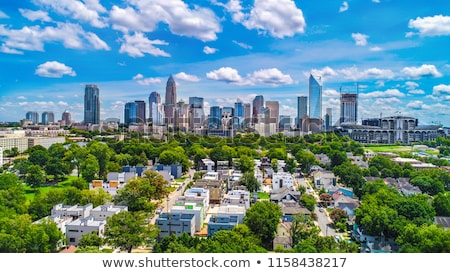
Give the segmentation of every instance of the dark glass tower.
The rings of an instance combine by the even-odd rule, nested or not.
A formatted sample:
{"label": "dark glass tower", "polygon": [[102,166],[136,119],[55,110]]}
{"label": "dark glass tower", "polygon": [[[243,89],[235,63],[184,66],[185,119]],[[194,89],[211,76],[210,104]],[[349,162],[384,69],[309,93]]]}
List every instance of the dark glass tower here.
{"label": "dark glass tower", "polygon": [[97,85],[91,84],[87,84],[85,88],[84,105],[84,123],[87,124],[99,124],[100,122],[100,108],[99,89]]}
{"label": "dark glass tower", "polygon": [[302,122],[302,118],[306,117],[308,114],[307,107],[308,109],[308,100],[307,96],[301,96],[297,97],[297,118],[296,127],[300,129],[301,127]]}

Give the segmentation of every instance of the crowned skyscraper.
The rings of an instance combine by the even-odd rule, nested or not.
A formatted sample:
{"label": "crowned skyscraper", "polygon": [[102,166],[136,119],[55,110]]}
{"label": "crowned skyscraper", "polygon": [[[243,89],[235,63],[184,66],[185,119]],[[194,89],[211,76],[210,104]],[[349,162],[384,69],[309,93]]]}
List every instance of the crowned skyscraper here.
{"label": "crowned skyscraper", "polygon": [[311,118],[318,119],[322,119],[322,89],[321,76],[316,76],[311,74],[309,78],[309,117]]}
{"label": "crowned skyscraper", "polygon": [[176,94],[176,84],[174,80],[172,75],[171,75],[168,80],[166,86],[166,88],[164,110],[166,122],[168,124],[173,124],[174,122],[175,114],[175,110],[177,101]]}
{"label": "crowned skyscraper", "polygon": [[100,122],[100,108],[99,89],[97,85],[91,84],[87,84],[85,88],[84,105],[84,123],[87,124],[99,124]]}

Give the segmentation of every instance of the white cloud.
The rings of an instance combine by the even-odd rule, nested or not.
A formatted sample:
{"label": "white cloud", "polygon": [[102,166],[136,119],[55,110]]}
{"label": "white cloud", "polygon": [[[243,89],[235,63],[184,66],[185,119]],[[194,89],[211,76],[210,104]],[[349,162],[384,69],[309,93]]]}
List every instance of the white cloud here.
{"label": "white cloud", "polygon": [[412,101],[407,104],[406,107],[416,110],[427,109],[431,108],[428,105],[424,104],[424,102],[420,100],[414,100],[416,101]]}
{"label": "white cloud", "polygon": [[84,1],[86,4],[80,1],[74,0],[60,0],[56,1],[52,0],[33,0],[34,3],[43,7],[47,9],[50,9],[57,13],[61,15],[70,17],[81,22],[85,22],[90,24],[90,25],[98,28],[102,28],[107,27],[107,23],[105,23],[105,19],[98,14],[107,10],[100,5],[98,0],[94,0]]}
{"label": "white cloud", "polygon": [[26,26],[21,29],[11,29],[7,28],[3,25],[0,25],[0,36],[5,36],[3,47],[10,50],[15,50],[21,53],[21,50],[38,51],[44,51],[44,44],[48,42],[61,42],[66,48],[77,49],[97,49],[108,50],[110,49],[107,44],[100,39],[97,35],[91,32],[85,32],[80,25],[67,23],[57,23],[56,27],[49,26],[42,28],[39,26]]}
{"label": "white cloud", "polygon": [[204,53],[210,55],[208,54],[213,54],[217,52],[218,50],[217,48],[213,48],[208,46],[205,46],[203,50]]}
{"label": "white cloud", "polygon": [[373,46],[375,47],[370,47],[370,49],[369,50],[373,52],[378,52],[383,50],[384,49],[378,46]]}
{"label": "white cloud", "polygon": [[76,74],[74,70],[70,67],[56,61],[49,61],[39,65],[35,72],[35,74],[43,77],[56,78],[60,78],[66,75],[72,76],[76,76]]}
{"label": "white cloud", "polygon": [[[439,36],[450,35],[450,16],[436,15],[432,17],[418,17],[415,19],[410,19],[408,26],[410,28],[418,30],[419,36]],[[407,34],[407,38],[408,37],[416,33],[412,32]]]}
{"label": "white cloud", "polygon": [[417,88],[418,86],[419,88],[419,84],[415,82],[409,81],[407,81],[406,83],[405,81],[406,89],[411,90],[413,90]]}
{"label": "white cloud", "polygon": [[323,68],[319,70],[320,69],[312,69],[311,72],[307,73],[303,73],[305,74],[305,76],[309,77],[310,74],[316,75],[320,75],[324,78],[331,77],[339,75],[338,74],[335,70],[328,66],[327,66]]}
{"label": "white cloud", "polygon": [[132,57],[142,57],[146,54],[151,54],[149,55],[157,56],[170,57],[170,54],[154,46],[155,45],[168,45],[168,43],[164,41],[160,40],[150,40],[143,35],[145,34],[138,32],[133,35],[125,34],[124,36],[124,40],[122,40],[122,44],[119,50],[120,53],[125,53]]}
{"label": "white cloud", "polygon": [[3,12],[1,10],[0,13],[0,19],[5,19],[9,18],[9,16]]}
{"label": "white cloud", "polygon": [[261,69],[249,74],[248,73],[246,77],[242,77],[236,69],[229,67],[221,67],[221,68],[207,73],[206,75],[208,79],[223,81],[237,85],[255,85],[260,84],[274,86],[284,85],[291,84],[294,82],[289,74],[283,74],[278,68]]}
{"label": "white cloud", "polygon": [[380,0],[372,0],[372,2],[376,3],[380,3]]}
{"label": "white cloud", "polygon": [[62,106],[66,107],[70,105],[68,103],[63,101],[59,101],[57,104],[58,106]]}
{"label": "white cloud", "polygon": [[254,5],[250,13],[245,15],[246,19],[241,22],[247,29],[255,29],[264,34],[268,34],[274,37],[278,38],[291,37],[297,34],[304,33],[306,25],[302,10],[298,9],[294,1],[290,0],[255,0]]}
{"label": "white cloud", "polygon": [[12,54],[23,55],[23,52],[15,49],[10,48],[4,45],[0,46],[0,52],[8,54]]}
{"label": "white cloud", "polygon": [[231,83],[237,83],[242,82],[242,78],[239,74],[239,73],[236,69],[229,67],[222,67],[220,68],[206,73],[206,77],[209,79],[221,81],[225,81]]}
{"label": "white cloud", "polygon": [[252,82],[257,83],[262,83],[274,86],[284,85],[293,83],[293,81],[290,75],[284,74],[278,69],[276,68],[272,68],[268,69],[263,69],[256,71],[250,76],[248,76]]}
{"label": "white cloud", "polygon": [[233,22],[243,22],[241,21],[245,18],[245,14],[242,11],[242,7],[240,3],[240,0],[229,0],[226,4],[218,2],[217,0],[212,0],[211,2],[216,5],[223,7],[230,13],[232,14],[232,18]]}
{"label": "white cloud", "polygon": [[355,80],[372,79],[392,79],[394,76],[394,72],[388,69],[371,68],[361,71],[357,68],[354,65],[353,67],[345,68],[338,71],[339,73],[343,74],[345,79]]}
{"label": "white cloud", "polygon": [[34,11],[26,9],[19,9],[19,11],[23,17],[24,17],[31,21],[35,21],[50,22],[52,21],[47,12],[39,10],[38,11]]}
{"label": "white cloud", "polygon": [[437,69],[434,65],[424,64],[419,67],[406,67],[401,70],[402,73],[412,78],[429,77],[441,77],[442,75]]}
{"label": "white cloud", "polygon": [[389,89],[385,91],[376,91],[368,93],[359,94],[359,97],[363,99],[376,98],[386,98],[399,97],[403,97],[406,95],[397,89]]}
{"label": "white cloud", "polygon": [[323,97],[328,98],[339,98],[340,96],[340,94],[337,90],[333,89],[325,89],[323,92]]}
{"label": "white cloud", "polygon": [[193,37],[202,41],[212,41],[217,39],[217,33],[222,31],[219,19],[212,10],[195,5],[191,8],[181,0],[160,0],[146,1],[130,0],[127,7],[123,8],[117,6],[113,6],[110,12],[110,19],[114,28],[125,32],[138,31],[149,32],[154,30],[158,27],[158,23],[162,22],[168,25],[171,32],[176,35]]}
{"label": "white cloud", "polygon": [[344,1],[341,5],[339,9],[339,12],[344,12],[348,10],[349,6],[347,1]]}
{"label": "white cloud", "polygon": [[235,40],[232,41],[232,42],[237,45],[245,49],[250,49],[254,48],[252,46],[242,42],[239,42]]}
{"label": "white cloud", "polygon": [[422,95],[425,94],[425,91],[420,89],[415,89],[414,90],[410,90],[409,89],[408,94],[418,95]]}
{"label": "white cloud", "polygon": [[440,84],[438,85],[433,87],[433,95],[441,95],[446,94],[450,95],[450,85]]}
{"label": "white cloud", "polygon": [[200,78],[194,75],[190,75],[185,73],[186,72],[181,72],[176,74],[173,76],[177,79],[192,82],[196,82],[200,81]]}
{"label": "white cloud", "polygon": [[21,100],[25,100],[27,98],[24,96],[18,96],[17,99]]}
{"label": "white cloud", "polygon": [[370,36],[360,33],[352,33],[351,35],[354,40],[355,40],[355,44],[358,46],[366,46],[367,44],[367,40],[369,37]]}
{"label": "white cloud", "polygon": [[139,73],[133,77],[133,81],[134,80],[140,85],[145,85],[145,86],[153,84],[161,83],[161,79],[157,78],[146,78],[141,74]]}

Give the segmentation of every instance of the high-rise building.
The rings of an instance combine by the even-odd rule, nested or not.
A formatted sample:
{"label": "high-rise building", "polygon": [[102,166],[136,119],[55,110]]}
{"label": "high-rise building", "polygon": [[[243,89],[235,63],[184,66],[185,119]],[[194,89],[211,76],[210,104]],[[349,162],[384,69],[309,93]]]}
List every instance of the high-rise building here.
{"label": "high-rise building", "polygon": [[145,124],[146,124],[146,105],[145,101],[141,100],[137,100],[135,101],[136,105],[136,123]]}
{"label": "high-rise building", "polygon": [[278,130],[279,126],[279,101],[266,101],[266,107],[268,110],[266,120],[267,123],[275,123]]}
{"label": "high-rise building", "polygon": [[244,103],[238,99],[235,103],[234,108],[234,114],[235,114],[233,118],[233,127],[239,130],[241,129],[244,121]]}
{"label": "high-rise building", "polygon": [[155,91],[149,95],[149,118],[153,125],[163,125],[163,119],[164,111],[163,106],[161,102],[161,97],[159,93]]}
{"label": "high-rise building", "polygon": [[204,104],[204,99],[201,97],[189,97],[189,117],[190,129],[193,130],[201,128],[204,126],[205,119]]}
{"label": "high-rise building", "polygon": [[244,103],[243,108],[243,120],[242,124],[243,128],[246,128],[250,127],[251,123],[251,119],[252,115],[251,110],[251,104],[249,103]]}
{"label": "high-rise building", "polygon": [[309,78],[309,117],[312,118],[322,119],[322,89],[321,76],[313,75],[311,74]]}
{"label": "high-rise building", "polygon": [[291,117],[286,115],[280,115],[279,128],[280,131],[289,131],[291,128]]}
{"label": "high-rise building", "polygon": [[30,111],[26,113],[26,117],[24,117],[28,120],[32,121],[33,124],[38,124],[39,122],[39,114],[37,112],[33,111]]}
{"label": "high-rise building", "polygon": [[358,95],[354,93],[341,93],[340,102],[340,116],[339,123],[347,123],[356,124],[357,122],[357,99]]}
{"label": "high-rise building", "polygon": [[61,120],[61,125],[66,126],[70,126],[72,124],[72,120],[71,113],[66,110],[65,110],[62,115]]}
{"label": "high-rise building", "polygon": [[308,117],[308,97],[306,96],[298,96],[297,99],[297,114],[296,127],[299,129],[303,127],[301,127],[302,123],[302,119],[304,119],[307,115]]}
{"label": "high-rise building", "polygon": [[262,95],[258,95],[254,98],[253,103],[253,108],[252,113],[253,123],[257,123],[259,122],[258,119],[259,115],[261,115],[263,111],[264,105],[264,99]]}
{"label": "high-rise building", "polygon": [[53,123],[54,123],[55,119],[54,118],[54,113],[49,111],[46,111],[42,113],[42,123],[46,125]]}
{"label": "high-rise building", "polygon": [[100,124],[100,106],[99,89],[97,85],[93,84],[88,84],[85,86],[84,107],[84,123],[87,124]]}
{"label": "high-rise building", "polygon": [[330,131],[332,127],[332,108],[326,108],[326,112],[324,120],[325,126],[325,131]]}
{"label": "high-rise building", "polygon": [[138,123],[137,120],[137,103],[135,102],[128,102],[125,104],[124,113],[124,124],[129,125]]}
{"label": "high-rise building", "polygon": [[209,116],[208,125],[209,129],[218,129],[221,127],[222,113],[222,108],[219,106],[211,106],[210,108],[210,112]]}
{"label": "high-rise building", "polygon": [[166,124],[173,124],[174,122],[176,107],[177,100],[176,93],[176,84],[174,79],[172,75],[171,75],[168,80],[166,84],[165,102],[164,105],[164,115],[166,120]]}

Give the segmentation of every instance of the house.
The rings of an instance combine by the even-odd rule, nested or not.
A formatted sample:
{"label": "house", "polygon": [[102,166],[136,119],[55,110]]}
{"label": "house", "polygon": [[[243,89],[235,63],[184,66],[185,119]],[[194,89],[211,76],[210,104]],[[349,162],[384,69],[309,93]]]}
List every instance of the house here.
{"label": "house", "polygon": [[79,242],[83,234],[87,234],[93,232],[99,236],[102,237],[105,231],[106,221],[104,220],[95,220],[93,216],[88,216],[88,217],[76,219],[76,220],[66,224],[66,234],[67,244],[77,246],[79,245]]}
{"label": "house", "polygon": [[360,204],[359,200],[350,197],[345,195],[340,191],[336,191],[332,196],[334,207],[334,208],[338,208],[342,209],[347,212],[348,217],[349,216],[355,216],[355,211],[360,205]]}
{"label": "house", "polygon": [[270,201],[277,204],[282,202],[284,200],[292,200],[296,202],[298,202],[300,198],[301,194],[301,193],[297,191],[292,187],[285,187],[275,190],[273,190],[270,194]]}
{"label": "house", "polygon": [[155,167],[154,165],[152,169],[156,171],[167,171],[176,179],[181,178],[182,176],[182,166],[179,164],[173,164],[169,165],[157,164]]}
{"label": "house", "polygon": [[215,170],[215,162],[212,160],[208,158],[205,158],[198,162],[199,170],[204,171],[211,172]]}
{"label": "house", "polygon": [[277,190],[284,187],[293,187],[295,183],[295,179],[293,175],[287,172],[279,172],[277,173],[273,173],[272,176],[272,190]]}
{"label": "house", "polygon": [[[184,192],[184,196],[179,196],[176,202],[177,204],[181,204],[192,203],[200,204],[205,208],[209,208],[210,200],[210,191],[209,189],[193,187],[188,189]],[[205,213],[206,213],[206,209],[205,209]]]}
{"label": "house", "polygon": [[330,171],[322,170],[320,171],[316,171],[313,175],[313,177],[314,185],[316,189],[320,189],[324,188],[326,191],[329,187],[334,186],[336,186],[337,181],[337,177]]}
{"label": "house", "polygon": [[160,232],[159,235],[159,239],[172,234],[179,236],[185,232],[191,236],[195,235],[195,229],[196,223],[195,225],[196,218],[194,214],[176,213],[162,213],[156,220],[155,224],[159,228]]}
{"label": "house", "polygon": [[180,214],[180,215],[191,214],[195,216],[195,232],[197,232],[201,230],[203,225],[204,219],[206,213],[203,204],[193,203],[185,203],[183,204],[177,204],[173,205],[170,211],[170,215],[175,214],[175,215]]}
{"label": "house", "polygon": [[222,203],[224,205],[231,205],[242,206],[246,208],[247,210],[250,206],[250,192],[246,190],[230,190],[224,197]]}
{"label": "house", "polygon": [[124,211],[128,211],[128,207],[126,206],[121,206],[115,205],[111,203],[106,203],[108,204],[101,205],[96,207],[91,210],[90,215],[92,215],[95,220],[107,220],[107,218]]}
{"label": "house", "polygon": [[278,203],[281,207],[283,215],[281,219],[285,222],[292,222],[294,217],[298,215],[311,215],[311,211],[303,207],[297,202],[293,200],[283,200],[282,202]]}
{"label": "house", "polygon": [[291,233],[291,230],[292,222],[289,222],[281,221],[278,225],[276,234],[273,241],[273,250],[280,249],[280,248],[286,250],[292,249],[293,245]]}
{"label": "house", "polygon": [[195,188],[199,188],[208,189],[209,191],[209,200],[210,204],[220,204],[223,198],[223,193],[224,189],[223,186],[223,182],[219,180],[206,179],[202,179],[195,182],[193,186]]}
{"label": "house", "polygon": [[208,224],[208,236],[212,235],[216,232],[220,230],[230,230],[238,224],[242,224],[244,220],[243,220],[245,216],[246,208],[242,206],[230,205],[221,205],[218,209],[217,213],[209,219]]}

